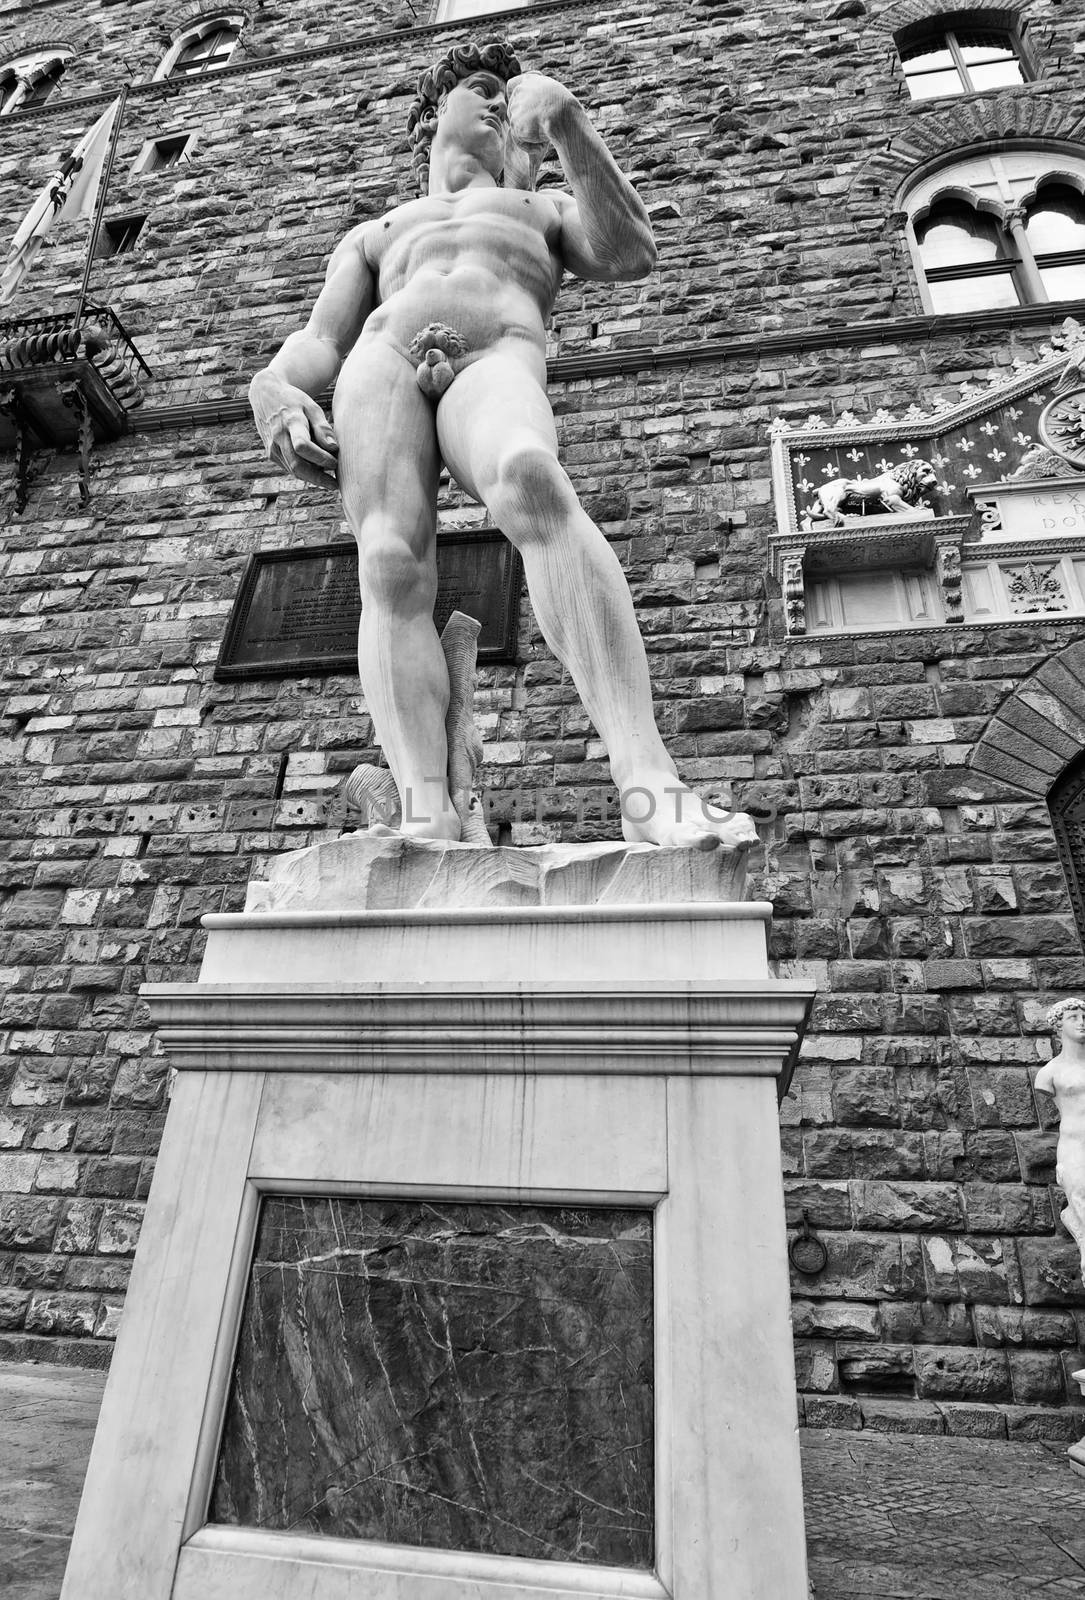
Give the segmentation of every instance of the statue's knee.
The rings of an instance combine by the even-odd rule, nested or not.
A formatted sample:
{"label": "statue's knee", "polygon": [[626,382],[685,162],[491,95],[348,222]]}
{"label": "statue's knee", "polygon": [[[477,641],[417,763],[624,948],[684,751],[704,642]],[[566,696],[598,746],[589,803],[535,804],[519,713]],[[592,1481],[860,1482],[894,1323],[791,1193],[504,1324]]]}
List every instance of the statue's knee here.
{"label": "statue's knee", "polygon": [[363,596],[379,605],[413,610],[432,606],[435,599],[436,577],[431,564],[420,560],[401,539],[389,537],[378,537],[367,542],[360,554],[360,583]]}
{"label": "statue's knee", "polygon": [[526,518],[534,520],[567,516],[576,506],[576,498],[568,477],[553,453],[544,446],[533,441],[511,446],[500,459],[491,507],[497,518]]}

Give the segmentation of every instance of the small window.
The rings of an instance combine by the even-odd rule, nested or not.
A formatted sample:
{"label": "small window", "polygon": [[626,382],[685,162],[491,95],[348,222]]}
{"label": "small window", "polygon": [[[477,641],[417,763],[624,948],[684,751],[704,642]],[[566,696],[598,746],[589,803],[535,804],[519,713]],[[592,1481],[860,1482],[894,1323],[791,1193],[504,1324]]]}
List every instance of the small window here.
{"label": "small window", "polygon": [[113,256],[128,252],[133,249],[146,221],[145,215],[106,219],[103,225],[99,246],[98,254],[102,256]]}
{"label": "small window", "polygon": [[1027,80],[1024,58],[1015,34],[1005,29],[939,27],[898,46],[909,94],[916,100],[974,92],[1021,84]]}
{"label": "small window", "polygon": [[148,174],[164,171],[189,160],[193,142],[193,135],[184,133],[148,141],[132,170],[137,173]]}
{"label": "small window", "polygon": [[240,18],[226,16],[215,19],[206,19],[196,27],[190,28],[174,41],[155,74],[156,79],[197,76],[220,69],[228,63],[238,44],[243,24]]}
{"label": "small window", "polygon": [[19,58],[4,64],[0,69],[0,115],[41,104],[47,99],[63,75],[71,56],[54,50]]}

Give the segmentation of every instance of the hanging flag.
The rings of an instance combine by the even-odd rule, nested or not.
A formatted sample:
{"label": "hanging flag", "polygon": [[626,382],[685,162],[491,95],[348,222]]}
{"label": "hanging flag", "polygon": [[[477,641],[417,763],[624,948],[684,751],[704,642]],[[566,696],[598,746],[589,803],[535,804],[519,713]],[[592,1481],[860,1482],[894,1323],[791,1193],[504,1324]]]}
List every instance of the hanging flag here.
{"label": "hanging flag", "polygon": [[53,175],[39,194],[14,237],[0,276],[0,305],[8,304],[17,292],[41,247],[42,240],[54,223],[66,223],[93,216],[101,176],[108,154],[114,125],[121,103],[119,96],[79,142],[58,172]]}

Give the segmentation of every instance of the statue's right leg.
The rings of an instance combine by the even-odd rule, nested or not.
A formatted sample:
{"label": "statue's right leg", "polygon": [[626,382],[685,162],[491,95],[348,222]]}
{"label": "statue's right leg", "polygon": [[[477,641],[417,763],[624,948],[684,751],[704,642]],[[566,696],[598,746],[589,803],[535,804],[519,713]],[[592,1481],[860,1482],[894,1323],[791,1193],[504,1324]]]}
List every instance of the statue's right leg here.
{"label": "statue's right leg", "polygon": [[459,823],[447,792],[445,722],[449,693],[447,670],[432,615],[436,594],[435,527],[439,461],[432,408],[419,391],[413,366],[394,348],[377,340],[361,340],[345,363],[335,390],[333,420],[339,443],[339,481],[347,520],[358,542],[362,613],[359,635],[359,669],[363,692],[380,743],[397,784],[402,806],[402,831],[414,836],[459,839]]}

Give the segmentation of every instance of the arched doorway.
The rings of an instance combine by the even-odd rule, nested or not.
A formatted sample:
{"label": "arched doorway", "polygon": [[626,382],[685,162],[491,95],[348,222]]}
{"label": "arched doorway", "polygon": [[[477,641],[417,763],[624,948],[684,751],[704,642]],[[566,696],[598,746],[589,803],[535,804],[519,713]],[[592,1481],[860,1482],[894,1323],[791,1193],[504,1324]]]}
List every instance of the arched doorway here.
{"label": "arched doorway", "polygon": [[1047,799],[1060,860],[1066,880],[1077,923],[1079,937],[1085,947],[1085,753],[1069,764],[1050,790]]}

